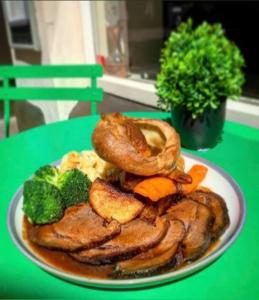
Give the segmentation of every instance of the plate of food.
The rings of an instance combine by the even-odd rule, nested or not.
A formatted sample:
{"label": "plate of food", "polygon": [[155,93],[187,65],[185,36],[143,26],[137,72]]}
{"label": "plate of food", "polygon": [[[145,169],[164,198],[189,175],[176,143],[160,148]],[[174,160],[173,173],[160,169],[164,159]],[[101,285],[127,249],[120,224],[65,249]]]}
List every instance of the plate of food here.
{"label": "plate of food", "polygon": [[58,161],[40,168],[18,189],[11,202],[8,213],[8,224],[9,232],[15,244],[24,255],[41,268],[63,279],[80,284],[99,288],[118,289],[147,287],[174,281],[198,271],[211,263],[226,251],[239,235],[245,220],[245,204],[242,192],[233,178],[220,168],[212,163],[188,153],[182,153],[180,147],[180,138],[172,126],[163,121],[154,119],[130,118],[117,113],[102,116],[92,135],[93,150],[85,150],[80,153],[73,151],[68,153]]}

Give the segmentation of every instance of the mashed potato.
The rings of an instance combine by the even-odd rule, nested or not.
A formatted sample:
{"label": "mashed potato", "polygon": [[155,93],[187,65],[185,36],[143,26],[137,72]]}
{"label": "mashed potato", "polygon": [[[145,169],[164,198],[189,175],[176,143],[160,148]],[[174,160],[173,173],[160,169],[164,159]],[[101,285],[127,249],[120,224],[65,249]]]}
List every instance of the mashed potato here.
{"label": "mashed potato", "polygon": [[63,156],[60,166],[60,171],[63,172],[70,169],[77,168],[87,175],[92,182],[98,177],[102,179],[110,179],[114,180],[118,179],[121,171],[113,165],[103,160],[93,151],[82,151],[81,153],[74,151],[72,151]]}

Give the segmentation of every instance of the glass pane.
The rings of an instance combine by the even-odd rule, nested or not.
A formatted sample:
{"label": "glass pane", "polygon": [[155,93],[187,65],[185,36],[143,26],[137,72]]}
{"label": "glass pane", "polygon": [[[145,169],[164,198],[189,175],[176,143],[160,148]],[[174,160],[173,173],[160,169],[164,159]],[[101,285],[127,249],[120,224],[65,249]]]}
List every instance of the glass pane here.
{"label": "glass pane", "polygon": [[259,2],[229,2],[217,1],[219,2],[185,1],[131,0],[129,1],[95,1],[95,9],[97,54],[97,60],[105,65],[105,72],[112,75],[123,77],[128,77],[139,80],[155,80],[156,76],[159,71],[159,61],[160,53],[165,41],[173,30],[183,21],[186,21],[190,16],[193,20],[195,26],[206,20],[211,23],[220,22],[225,29],[227,37],[236,43],[245,57],[246,65],[245,69],[246,81],[243,91],[244,95],[251,97],[259,98],[259,44],[254,34],[255,28],[259,28]]}
{"label": "glass pane", "polygon": [[6,8],[7,19],[9,23],[10,24],[14,25],[21,24],[26,24],[29,20],[28,12],[28,8],[26,2],[21,0],[20,1],[14,0],[16,1],[5,1],[4,4]]}
{"label": "glass pane", "polygon": [[33,43],[32,37],[30,20],[29,15],[29,6],[28,8],[29,3],[25,1],[5,1],[4,3],[5,5],[7,21],[9,26],[10,30],[11,39],[13,44],[30,45]]}
{"label": "glass pane", "polygon": [[12,41],[13,44],[23,44],[28,45],[32,44],[32,38],[30,24],[26,24],[28,25],[16,26],[10,26]]}
{"label": "glass pane", "polygon": [[129,69],[128,68],[128,52],[127,29],[127,24],[126,1],[95,1],[95,22],[97,37],[97,59],[104,67],[106,73],[121,77],[124,77],[128,76]]}

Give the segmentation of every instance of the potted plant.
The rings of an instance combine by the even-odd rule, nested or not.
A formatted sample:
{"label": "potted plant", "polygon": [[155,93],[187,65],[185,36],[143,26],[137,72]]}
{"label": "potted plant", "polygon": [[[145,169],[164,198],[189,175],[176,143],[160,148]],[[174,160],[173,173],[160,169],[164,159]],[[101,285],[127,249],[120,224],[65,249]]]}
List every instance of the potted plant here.
{"label": "potted plant", "polygon": [[226,38],[221,24],[210,25],[206,21],[194,29],[190,18],[188,21],[179,25],[176,31],[172,32],[162,51],[160,61],[161,65],[161,69],[158,75],[156,85],[159,98],[158,107],[171,111],[173,125],[180,134],[183,146],[192,149],[208,148],[215,146],[219,140],[224,125],[226,101],[227,98],[238,99],[241,93],[241,87],[244,82],[244,76],[242,70],[244,63],[244,59],[237,46]]}

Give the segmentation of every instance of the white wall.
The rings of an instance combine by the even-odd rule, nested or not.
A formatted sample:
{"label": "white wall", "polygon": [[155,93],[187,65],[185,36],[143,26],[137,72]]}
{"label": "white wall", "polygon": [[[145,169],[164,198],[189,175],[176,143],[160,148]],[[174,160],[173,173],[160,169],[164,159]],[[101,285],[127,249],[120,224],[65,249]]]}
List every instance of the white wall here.
{"label": "white wall", "polygon": [[77,1],[35,1],[35,7],[39,30],[42,43],[42,52],[45,56],[47,63],[54,64],[73,64],[84,63],[85,56],[84,55],[82,28],[81,24],[80,3]]}

